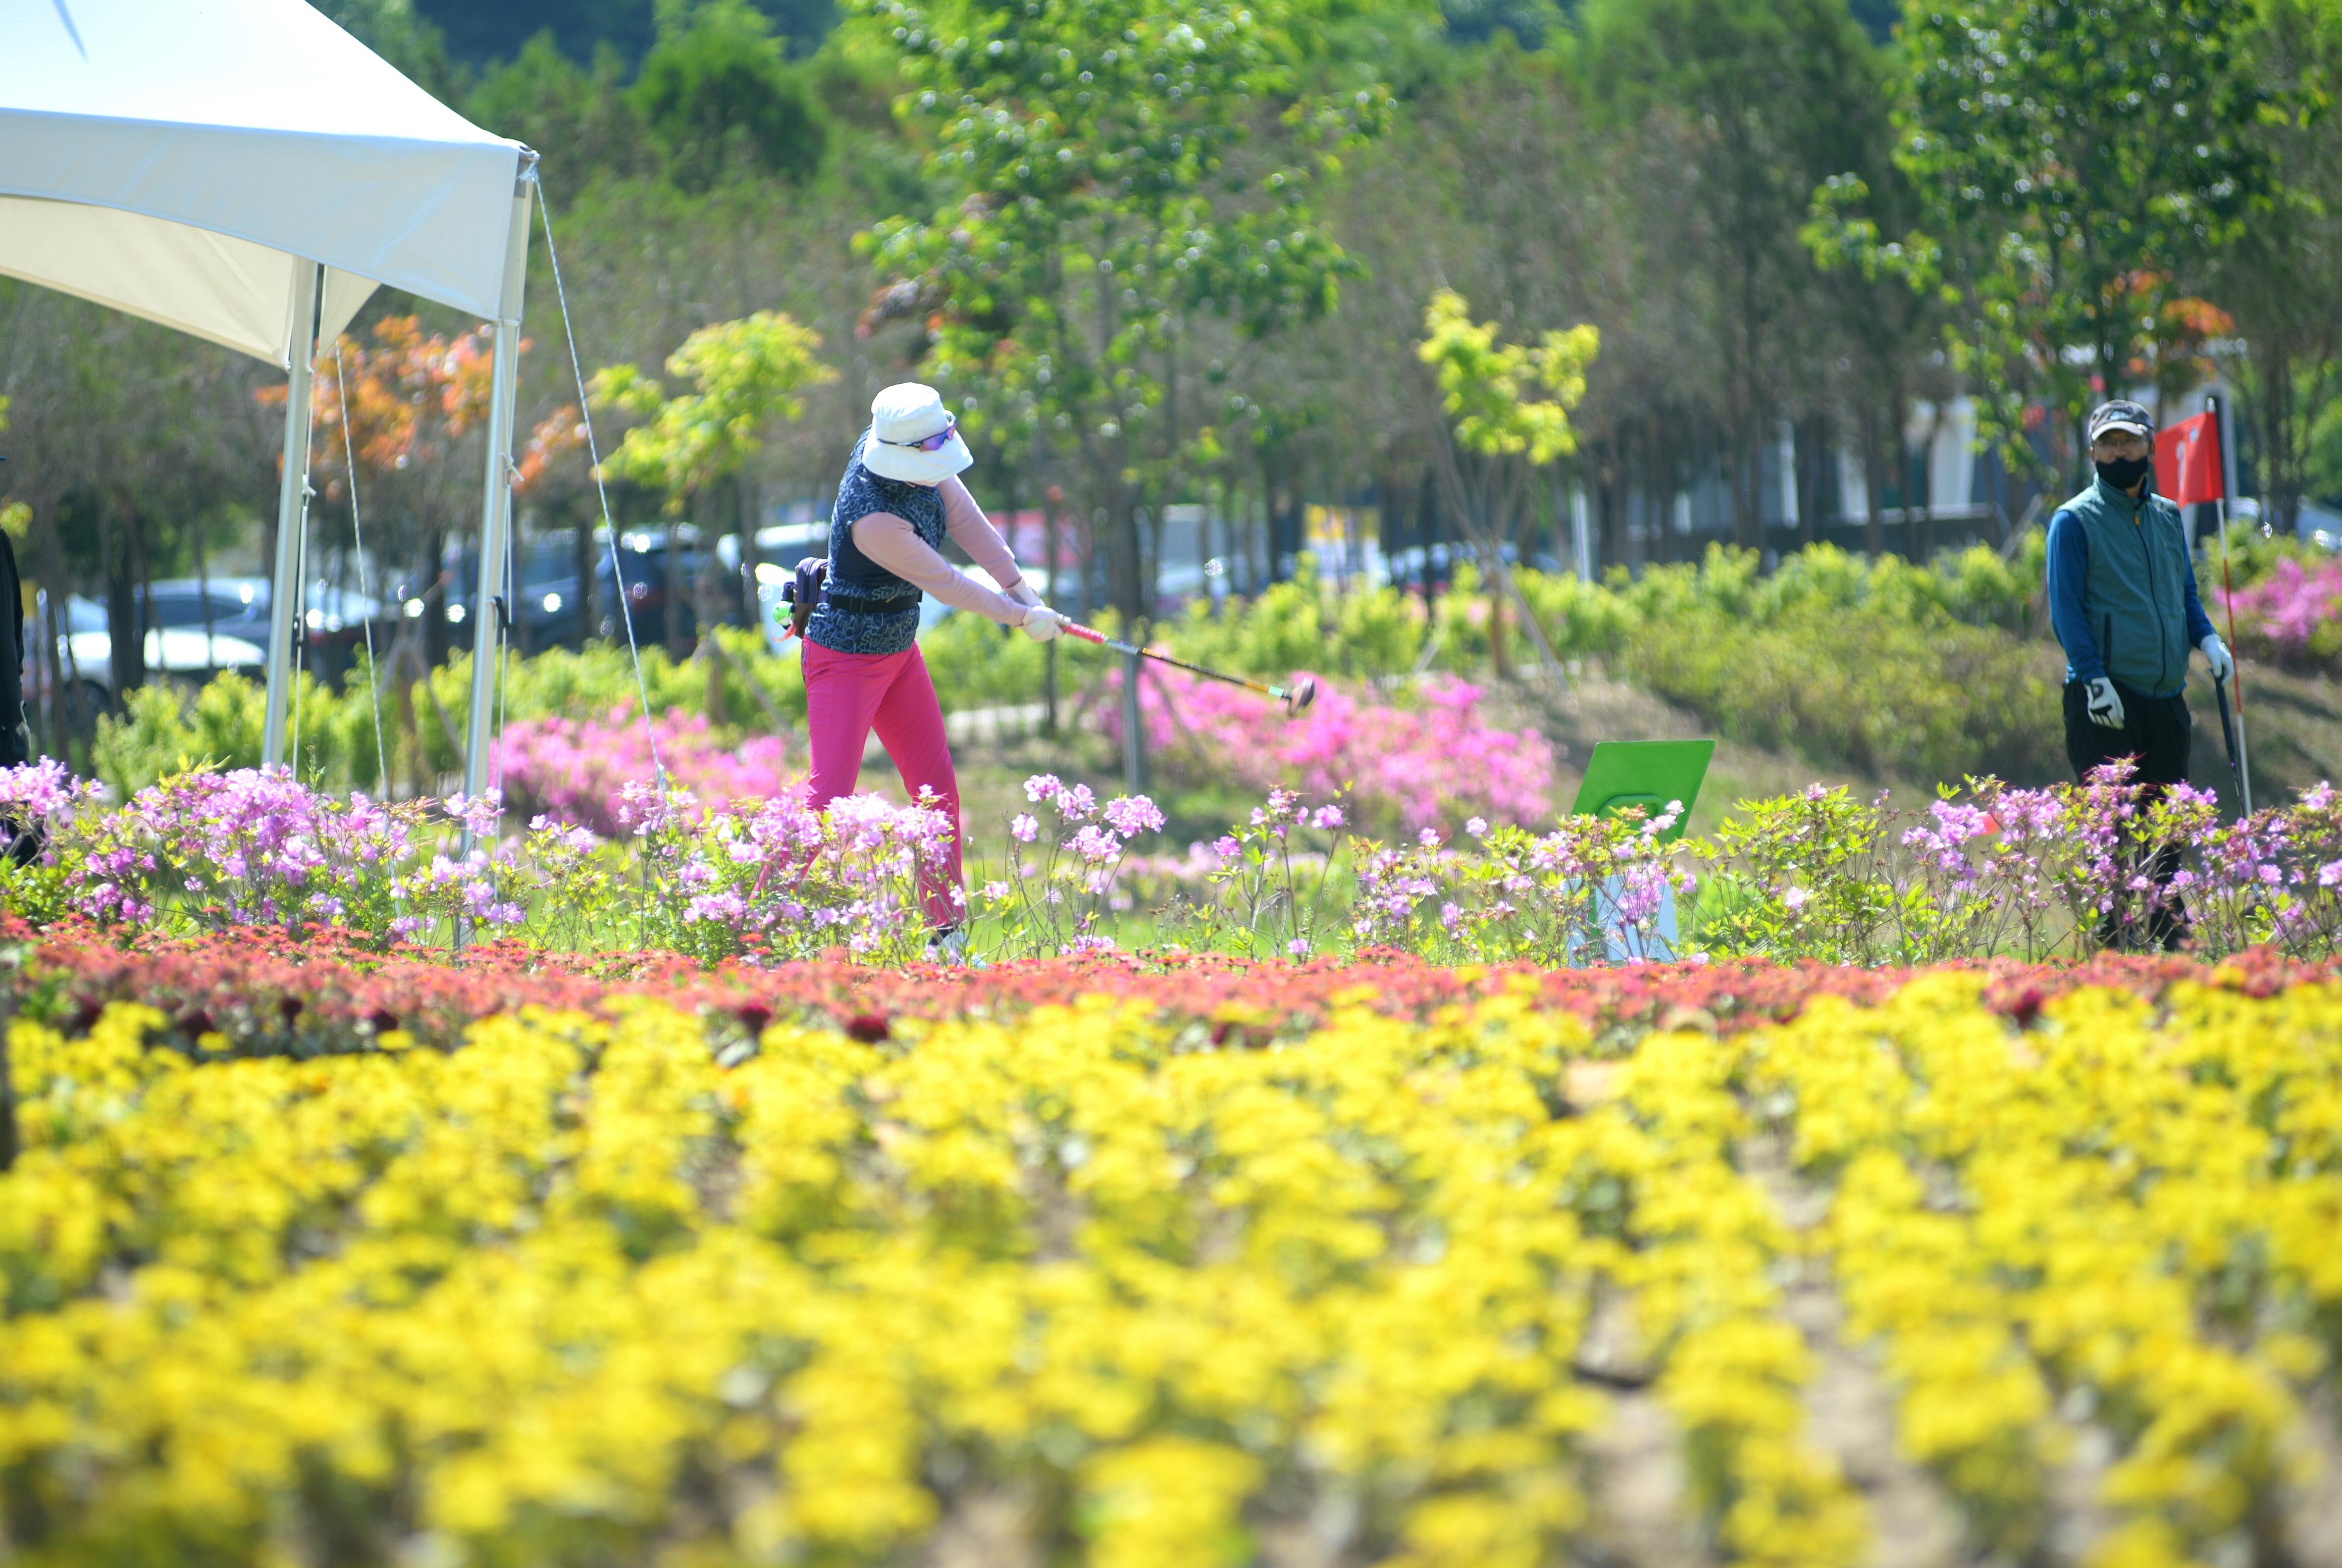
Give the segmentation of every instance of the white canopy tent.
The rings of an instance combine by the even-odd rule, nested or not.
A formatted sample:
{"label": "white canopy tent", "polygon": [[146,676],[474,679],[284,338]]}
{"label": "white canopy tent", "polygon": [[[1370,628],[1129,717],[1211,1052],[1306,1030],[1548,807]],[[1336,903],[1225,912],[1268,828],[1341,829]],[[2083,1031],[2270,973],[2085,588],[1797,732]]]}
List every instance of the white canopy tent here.
{"label": "white canopy tent", "polygon": [[490,321],[495,353],[482,525],[466,789],[480,788],[501,623],[496,602],[508,532],[517,330],[521,316],[535,155],[468,124],[301,0],[0,0],[0,271],[165,325],[286,368],[290,380],[272,610],[266,757],[281,762],[306,501],[310,373],[318,343],[343,328],[378,285],[395,286]]}

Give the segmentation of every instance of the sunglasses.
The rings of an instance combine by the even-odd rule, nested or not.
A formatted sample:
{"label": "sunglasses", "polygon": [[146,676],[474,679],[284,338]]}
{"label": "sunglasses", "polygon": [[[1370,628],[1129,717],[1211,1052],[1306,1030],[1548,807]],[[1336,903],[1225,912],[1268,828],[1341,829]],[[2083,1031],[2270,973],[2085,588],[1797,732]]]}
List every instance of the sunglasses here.
{"label": "sunglasses", "polygon": [[882,437],[877,439],[883,444],[915,449],[930,454],[942,450],[951,440],[956,433],[956,416],[947,415],[946,426],[939,432],[916,441],[906,442],[889,441]]}

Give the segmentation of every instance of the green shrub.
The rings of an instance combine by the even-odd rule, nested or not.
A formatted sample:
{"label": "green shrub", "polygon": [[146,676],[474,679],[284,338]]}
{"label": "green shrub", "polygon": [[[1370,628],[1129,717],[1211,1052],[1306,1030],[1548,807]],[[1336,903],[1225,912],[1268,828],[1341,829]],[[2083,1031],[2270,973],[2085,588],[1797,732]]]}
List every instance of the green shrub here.
{"label": "green shrub", "polygon": [[[223,673],[196,691],[168,681],[153,683],[128,694],[124,715],[100,717],[93,754],[94,772],[122,799],[162,778],[196,765],[230,769],[257,766],[262,759],[265,709],[265,686],[234,672]],[[375,788],[377,771],[371,710],[365,697],[363,659],[345,694],[337,694],[304,671],[298,679],[295,758],[301,778],[326,789]]]}
{"label": "green shrub", "polygon": [[1766,626],[1733,620],[1712,609],[1696,609],[1635,629],[1619,656],[1622,674],[1697,713],[1726,738],[1801,753],[1814,762],[1881,775],[1949,780],[1987,772],[2017,783],[2047,783],[2064,772],[2055,655],[2042,645],[1946,618],[1918,621],[1872,606],[1848,610],[1810,602]]}
{"label": "green shrub", "polygon": [[[1041,700],[1046,648],[1018,630],[1001,626],[977,614],[954,614],[929,629],[919,640],[922,653],[945,709],[1019,705]],[[1094,645],[1068,641],[1063,660],[1077,647],[1094,654]]]}

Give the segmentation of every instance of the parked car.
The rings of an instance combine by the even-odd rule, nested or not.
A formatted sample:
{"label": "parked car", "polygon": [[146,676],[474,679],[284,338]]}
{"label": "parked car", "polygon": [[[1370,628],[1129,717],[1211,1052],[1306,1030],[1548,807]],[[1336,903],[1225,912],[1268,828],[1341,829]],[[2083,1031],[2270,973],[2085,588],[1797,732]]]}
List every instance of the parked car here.
{"label": "parked car", "polygon": [[[27,639],[35,655],[27,677],[28,697],[45,702],[54,682],[61,679],[90,704],[93,713],[113,706],[115,682],[112,640],[105,608],[83,595],[70,595],[63,605],[62,626],[49,659],[40,658],[41,640]],[[224,669],[250,673],[265,669],[265,627],[257,643],[244,634],[242,622],[236,631],[215,630],[208,637],[200,624],[193,627],[165,625],[146,630],[143,661],[149,674],[199,684]],[[35,625],[46,625],[47,596],[45,589],[35,602]]]}
{"label": "parked car", "polygon": [[[830,528],[826,521],[773,525],[756,530],[756,542],[760,581],[765,580],[766,569],[776,570],[786,577],[802,560],[820,557],[827,554]],[[716,541],[716,556],[727,574],[740,571],[738,535],[727,533]]]}
{"label": "parked car", "polygon": [[[266,648],[271,634],[273,597],[270,580],[263,576],[165,579],[150,584],[155,627],[205,630],[208,598],[210,631],[243,638]],[[347,666],[353,651],[364,644],[366,622],[381,614],[378,601],[317,578],[311,582],[303,596],[305,656],[320,674]]]}
{"label": "parked car", "polygon": [[[521,541],[515,564],[515,603],[507,609],[518,644],[531,651],[582,644],[586,633],[586,603],[575,560],[574,537],[565,529],[534,534]],[[469,648],[472,642],[471,620],[476,605],[475,567],[469,542],[449,545],[445,559],[448,588],[445,608],[454,645]],[[409,615],[421,614],[418,607],[408,609]]]}
{"label": "parked car", "polygon": [[598,629],[600,636],[623,640],[626,633],[618,614],[620,574],[636,643],[658,642],[666,638],[668,595],[671,592],[678,602],[680,635],[687,643],[697,637],[697,619],[695,610],[696,586],[700,566],[697,529],[685,524],[675,530],[676,549],[670,564],[665,527],[628,527],[619,533],[615,564],[606,532],[597,532],[596,567],[596,604],[604,607]]}
{"label": "parked car", "polygon": [[169,579],[151,584],[152,626],[165,630],[189,628],[235,636],[265,646],[269,635],[268,584],[265,578]]}

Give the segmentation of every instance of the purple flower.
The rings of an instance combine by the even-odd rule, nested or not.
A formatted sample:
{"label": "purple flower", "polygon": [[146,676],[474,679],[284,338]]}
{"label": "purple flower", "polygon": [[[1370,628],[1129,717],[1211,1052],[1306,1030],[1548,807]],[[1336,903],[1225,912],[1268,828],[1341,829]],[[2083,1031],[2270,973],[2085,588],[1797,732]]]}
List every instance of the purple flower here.
{"label": "purple flower", "polygon": [[1094,824],[1080,828],[1068,845],[1086,864],[1097,864],[1114,859],[1121,851],[1121,843],[1109,832]]}
{"label": "purple flower", "polygon": [[1165,824],[1165,815],[1147,796],[1121,796],[1107,804],[1104,810],[1105,819],[1111,827],[1126,838],[1135,837],[1141,833],[1160,831]]}
{"label": "purple flower", "polygon": [[1022,843],[1033,843],[1037,836],[1038,827],[1037,818],[1028,814],[1019,814],[1011,820],[1010,830],[1012,837]]}

